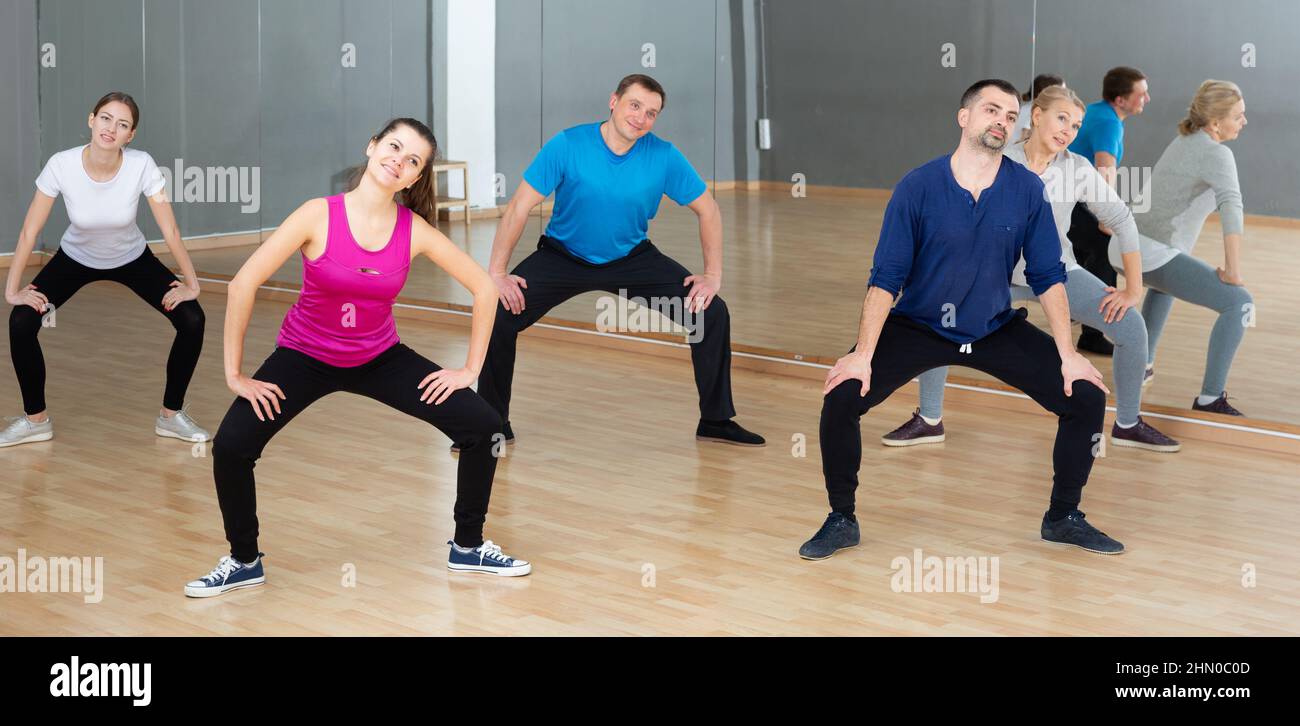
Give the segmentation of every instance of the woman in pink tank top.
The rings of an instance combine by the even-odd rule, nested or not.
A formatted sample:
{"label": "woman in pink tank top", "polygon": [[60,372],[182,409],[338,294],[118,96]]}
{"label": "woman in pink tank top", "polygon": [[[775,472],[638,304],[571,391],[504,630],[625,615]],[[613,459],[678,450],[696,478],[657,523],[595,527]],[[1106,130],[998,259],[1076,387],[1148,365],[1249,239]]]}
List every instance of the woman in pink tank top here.
{"label": "woman in pink tank top", "polygon": [[[340,390],[372,398],[439,428],[460,448],[449,569],[512,576],[530,573],[530,563],[507,556],[482,534],[498,455],[505,442],[500,415],[469,387],[477,378],[484,362],[499,297],[486,271],[436,229],[430,165],[438,150],[433,133],[417,119],[394,119],[369,141],[368,160],[354,188],[346,194],[308,201],[291,214],[246,262],[229,285],[225,332],[225,367],[228,387],[238,396],[223,419],[213,446],[214,479],[231,552],[210,573],[185,585],[187,596],[206,597],[264,583],[264,568],[256,541],[259,534],[253,468],[267,443],[291,419],[321,397]],[[444,369],[400,343],[392,310],[416,255],[424,255],[473,292],[475,297],[468,358],[462,368]],[[300,296],[285,316],[275,349],[251,378],[242,373],[243,341],[252,312],[255,291],[296,252],[302,255],[303,281]]]}

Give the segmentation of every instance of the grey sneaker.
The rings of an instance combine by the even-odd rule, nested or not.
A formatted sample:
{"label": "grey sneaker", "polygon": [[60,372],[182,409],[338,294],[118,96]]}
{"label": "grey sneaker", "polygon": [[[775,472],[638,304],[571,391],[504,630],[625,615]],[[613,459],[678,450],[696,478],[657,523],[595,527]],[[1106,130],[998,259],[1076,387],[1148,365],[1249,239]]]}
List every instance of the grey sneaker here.
{"label": "grey sneaker", "polygon": [[169,417],[158,416],[155,423],[155,432],[158,436],[175,438],[190,442],[205,442],[211,440],[208,432],[197,425],[183,409]]}
{"label": "grey sneaker", "polygon": [[30,443],[50,440],[53,436],[52,419],[48,417],[43,423],[33,423],[25,415],[17,417],[6,417],[6,426],[0,433],[0,448],[26,443]]}

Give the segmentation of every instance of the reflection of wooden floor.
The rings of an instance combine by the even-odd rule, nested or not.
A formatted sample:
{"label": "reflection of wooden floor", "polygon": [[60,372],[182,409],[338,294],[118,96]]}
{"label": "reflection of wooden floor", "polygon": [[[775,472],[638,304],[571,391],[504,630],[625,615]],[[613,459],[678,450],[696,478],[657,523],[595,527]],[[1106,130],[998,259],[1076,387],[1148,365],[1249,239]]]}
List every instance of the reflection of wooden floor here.
{"label": "reflection of wooden floor", "polygon": [[[812,197],[796,199],[779,192],[720,191],[726,242],[723,294],[733,314],[733,340],[737,343],[815,356],[838,356],[852,346],[885,199],[816,194]],[[1300,380],[1288,373],[1295,361],[1295,342],[1300,336],[1300,290],[1289,275],[1300,229],[1249,226],[1243,259],[1244,275],[1258,305],[1258,326],[1247,333],[1228,384],[1235,403],[1251,418],[1300,424]],[[1186,303],[1177,303],[1161,343],[1156,379],[1147,390],[1147,402],[1186,409],[1199,390],[1213,314]],[[702,266],[694,214],[666,200],[650,234],[656,245],[694,271]],[[404,294],[411,298],[470,304],[470,296],[437,268],[422,260]],[[196,266],[206,272],[233,274],[250,252],[250,247],[195,252]],[[468,233],[468,249],[481,263],[487,264],[496,220],[476,220]],[[596,293],[578,297],[551,312],[555,317],[589,322],[595,320]],[[1213,264],[1222,265],[1222,241],[1218,224],[1207,224],[1195,254]],[[533,250],[542,225],[535,217],[530,223],[511,263],[516,263]],[[445,223],[442,228],[458,243],[467,244],[466,229],[461,223]],[[276,278],[293,283],[300,282],[300,263],[294,260]],[[1046,326],[1037,305],[1029,305],[1033,322]],[[1100,371],[1113,383],[1109,361],[1098,359]],[[987,378],[975,371],[962,370],[957,373],[974,378]]]}
{"label": "reflection of wooden floor", "polygon": [[[268,585],[201,602],[181,596],[183,582],[207,571],[225,549],[208,460],[180,441],[157,439],[151,431],[171,332],[165,321],[120,287],[99,282],[71,301],[41,338],[50,366],[49,398],[58,430],[54,441],[0,450],[0,556],[103,556],[105,587],[102,603],[85,605],[80,594],[0,593],[0,635],[35,634],[1105,634],[1300,634],[1294,611],[1300,597],[1295,458],[1201,443],[1175,456],[1116,451],[1098,463],[1083,502],[1090,518],[1130,547],[1125,556],[1105,557],[1041,543],[1036,532],[1049,488],[1048,452],[1054,427],[1049,416],[954,405],[949,415],[961,424],[944,446],[888,451],[874,442],[915,403],[901,393],[864,420],[865,457],[859,503],[864,543],[825,562],[802,562],[794,551],[819,526],[826,510],[817,442],[818,383],[739,370],[734,376],[740,420],[768,436],[768,448],[742,449],[694,442],[695,396],[687,363],[522,337],[513,421],[520,440],[499,469],[486,533],[535,565],[534,575],[514,580],[449,574],[444,567],[456,467],[442,435],[368,400],[342,395],[328,398],[301,415],[269,446],[257,469]],[[921,556],[999,557],[998,600],[986,605],[973,593],[894,592],[891,562]],[[205,349],[188,402],[199,422],[215,428],[231,399],[222,380],[221,333],[225,297],[201,297],[209,322]],[[467,345],[464,329],[400,320],[403,341],[441,363],[460,363]],[[246,372],[268,355],[285,305],[260,300],[249,333]],[[0,401],[6,415],[19,412],[16,385],[8,384]],[[344,566],[354,565],[358,587],[341,587]],[[807,457],[792,456],[792,439],[807,436]],[[1243,566],[1255,571],[1257,587],[1242,587]]]}

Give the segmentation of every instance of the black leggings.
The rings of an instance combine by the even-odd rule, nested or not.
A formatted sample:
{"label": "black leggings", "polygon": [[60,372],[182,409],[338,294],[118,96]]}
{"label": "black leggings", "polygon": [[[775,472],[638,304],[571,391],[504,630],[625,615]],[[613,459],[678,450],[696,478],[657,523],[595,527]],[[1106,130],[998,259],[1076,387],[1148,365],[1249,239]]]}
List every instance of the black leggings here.
{"label": "black leggings", "polygon": [[[166,386],[162,404],[166,408],[180,411],[202,349],[206,316],[197,301],[185,301],[170,311],[163,310],[163,298],[177,279],[147,248],[136,260],[117,268],[107,269],[90,268],[73,260],[60,249],[39,272],[32,282],[54,308],[55,327],[63,305],[87,283],[106,280],[123,284],[167,317],[176,332],[166,366]],[[17,305],[11,311],[9,327],[11,355],[23,398],[25,412],[30,416],[46,409],[45,390],[46,368],[38,337],[44,316],[28,305]]]}
{"label": "black leggings", "polygon": [[[1051,496],[1053,507],[1077,507],[1094,461],[1093,448],[1101,439],[1106,397],[1099,388],[1089,382],[1075,381],[1069,398],[1064,393],[1061,361],[1052,338],[1025,320],[1026,309],[1020,308],[1015,318],[984,338],[971,343],[971,353],[960,353],[958,344],[945,339],[926,326],[894,313],[884,323],[872,360],[870,388],[866,396],[860,396],[861,382],[855,379],[843,382],[825,396],[819,429],[823,469],[831,510],[853,515],[862,455],[860,417],[910,380],[931,368],[950,365],[967,366],[989,374],[1029,395],[1033,400],[1060,418],[1053,452],[1054,482]],[[998,465],[991,456],[989,467]]]}
{"label": "black leggings", "polygon": [[735,416],[731,389],[729,311],[722,297],[715,297],[707,309],[694,316],[694,321],[684,321],[684,299],[689,290],[682,282],[692,273],[645,240],[624,257],[604,264],[593,264],[571,254],[558,242],[542,235],[536,251],[520,263],[511,273],[525,278],[527,288],[522,289],[526,308],[516,316],[500,302],[479,386],[480,393],[508,422],[518,335],[556,306],[582,293],[599,290],[616,294],[625,289],[629,296],[652,302],[656,298],[679,302],[668,306],[678,325],[688,322],[698,324],[699,338],[690,343],[701,418],[709,420],[726,420]]}
{"label": "black leggings", "polygon": [[[274,419],[259,420],[248,400],[236,397],[221,423],[213,444],[213,468],[219,503],[232,556],[242,562],[250,562],[258,555],[258,524],[253,467],[268,443],[285,425],[314,402],[331,393],[344,391],[372,398],[435,426],[460,445],[455,509],[455,542],[462,547],[479,547],[497,461],[492,448],[505,445],[503,436],[495,441],[493,435],[502,431],[501,419],[485,401],[470,389],[459,389],[437,406],[420,400],[419,381],[441,368],[399,342],[365,364],[349,368],[334,367],[296,350],[278,347],[251,378],[279,386],[285,396]],[[329,446],[346,445],[338,441],[325,443]]]}
{"label": "black leggings", "polygon": [[[1117,286],[1117,273],[1109,261],[1108,252],[1111,236],[1101,232],[1100,223],[1084,203],[1075,204],[1072,214],[1071,223],[1067,236],[1071,241],[1073,250],[1079,265],[1110,287]],[[1098,336],[1102,335],[1101,331],[1084,324],[1084,330]]]}

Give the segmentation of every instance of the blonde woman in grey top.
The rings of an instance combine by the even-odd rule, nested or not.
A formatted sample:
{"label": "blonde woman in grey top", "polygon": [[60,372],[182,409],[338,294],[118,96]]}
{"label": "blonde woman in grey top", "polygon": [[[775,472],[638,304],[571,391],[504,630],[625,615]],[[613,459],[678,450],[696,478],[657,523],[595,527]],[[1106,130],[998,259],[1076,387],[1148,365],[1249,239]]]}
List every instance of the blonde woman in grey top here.
{"label": "blonde woman in grey top", "polygon": [[[1041,176],[1061,242],[1061,259],[1067,270],[1066,290],[1072,319],[1098,329],[1115,343],[1113,365],[1118,413],[1110,436],[1115,445],[1165,452],[1179,451],[1180,444],[1144,422],[1139,414],[1148,345],[1146,325],[1136,308],[1142,296],[1143,279],[1138,229],[1130,210],[1087,159],[1068,150],[1082,122],[1086,107],[1074,92],[1059,85],[1043,89],[1034,101],[1027,138],[1008,147],[1005,155]],[[1111,248],[1120,258],[1126,283],[1122,290],[1107,285],[1076,262],[1068,235],[1074,205],[1081,202],[1114,233]],[[942,401],[947,368],[938,368],[920,375],[920,407],[911,420],[881,440],[887,446],[904,446],[942,441]],[[1011,295],[1015,302],[1035,297],[1025,281],[1023,259],[1012,272]]]}
{"label": "blonde woman in grey top", "polygon": [[[1211,331],[1202,388],[1192,405],[1193,409],[1238,416],[1243,415],[1227,402],[1226,379],[1246,328],[1254,324],[1254,303],[1241,278],[1239,260],[1243,236],[1243,207],[1234,155],[1224,143],[1236,138],[1246,124],[1245,105],[1240,89],[1232,82],[1208,80],[1201,84],[1184,119],[1178,126],[1179,134],[1168,146],[1155,165],[1149,186],[1150,210],[1137,216],[1144,280],[1149,289],[1142,311],[1148,330],[1147,368],[1153,367],[1157,345],[1175,298],[1212,309],[1219,315]],[[1209,214],[1219,211],[1226,255],[1223,266],[1217,269],[1190,254]],[[1112,265],[1118,265],[1114,246],[1110,251]]]}

